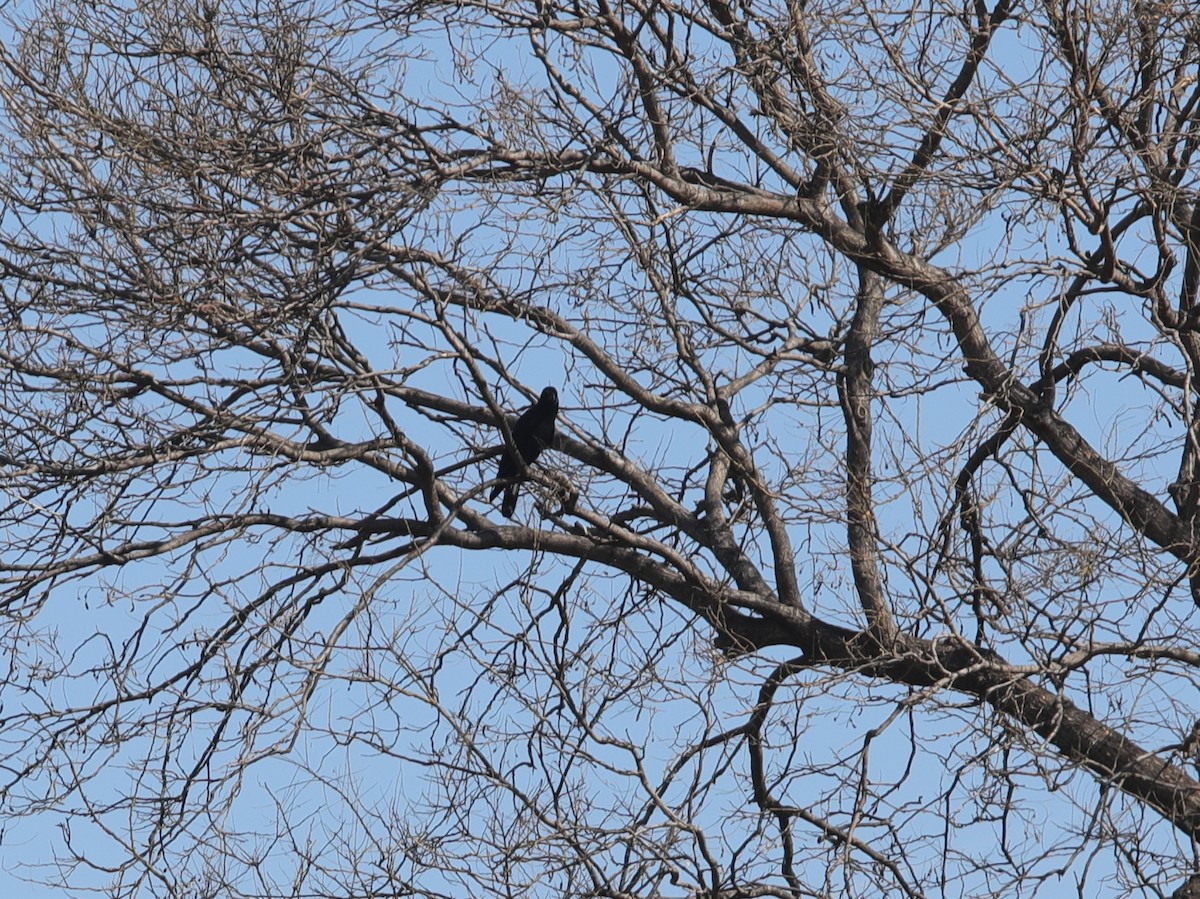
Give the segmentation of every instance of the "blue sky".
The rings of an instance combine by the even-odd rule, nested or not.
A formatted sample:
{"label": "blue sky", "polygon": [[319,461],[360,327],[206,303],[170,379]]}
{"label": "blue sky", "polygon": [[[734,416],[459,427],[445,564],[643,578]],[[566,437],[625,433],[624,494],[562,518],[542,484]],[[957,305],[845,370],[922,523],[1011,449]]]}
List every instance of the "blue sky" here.
{"label": "blue sky", "polygon": [[[642,748],[648,778],[655,783],[688,746],[745,718],[778,651],[727,665],[707,653],[705,628],[686,630],[676,610],[626,591],[622,577],[588,569],[563,603],[553,594],[567,568],[540,558],[438,549],[404,569],[359,576],[321,601],[297,637],[298,655],[315,664],[321,637],[340,632],[339,647],[302,705],[255,682],[255,696],[280,703],[255,745],[280,754],[254,758],[228,807],[212,809],[222,826],[248,834],[237,848],[285,881],[292,861],[272,830],[279,812],[324,859],[372,849],[372,835],[436,842],[437,834],[404,834],[442,793],[416,755],[445,744],[447,754],[462,743],[432,711],[435,701],[479,724],[479,751],[533,789],[547,778],[540,766],[561,765],[579,808],[601,821],[627,803],[636,755],[620,743]],[[953,776],[964,778],[956,798],[989,788],[982,774],[993,767],[986,711],[969,707],[929,715],[909,711],[910,693],[895,687],[825,679],[818,671],[782,696],[805,713],[803,732],[789,733],[789,716],[781,712],[772,732],[779,760],[795,756],[830,768],[782,787],[838,795],[843,769],[833,766],[871,744],[865,765],[892,805],[917,819],[949,814],[965,821],[943,837],[965,856],[998,837],[994,824],[968,824],[973,808],[944,809],[935,798]],[[266,550],[262,533],[206,552],[206,580],[176,582],[169,568],[147,562],[64,589],[33,625],[47,643],[28,652],[69,655],[77,672],[101,663],[145,623],[170,647],[163,623],[203,597],[186,622],[199,633],[210,632],[265,585],[252,572]],[[935,336],[923,345],[888,344],[880,358],[881,376],[897,393],[880,425],[877,455],[883,527],[899,544],[922,537],[943,510],[931,496],[907,492],[905,476],[931,446],[956,456],[964,426],[974,418],[978,390],[957,377],[922,396],[914,371],[940,351]],[[703,434],[643,418],[624,442],[628,411],[596,404],[596,375],[579,353],[521,327],[490,321],[486,329],[463,328],[533,391],[550,382],[561,386],[564,431],[608,435],[629,457],[682,467],[704,456]],[[498,216],[471,208],[430,213],[445,229],[430,239],[453,246],[510,292],[529,290],[537,302],[568,304],[577,299],[560,284],[589,266],[595,241],[614,239],[575,220],[539,236],[540,218],[524,233],[515,205]],[[1017,758],[1013,780],[1034,785],[1028,805],[1010,821],[1009,839],[1023,848],[1053,839],[1058,859],[1070,853],[1070,830],[1083,824],[1098,792],[1090,775],[1071,774],[1054,794],[1044,792],[1036,763]],[[359,513],[379,507],[397,488],[377,473],[335,467],[301,478],[295,470],[254,500],[273,511]],[[613,711],[597,721],[605,743],[589,767],[570,755],[524,760],[531,743],[512,737],[562,724],[561,696],[545,679],[558,664],[570,695],[612,695]],[[836,510],[827,523],[795,538],[804,551],[799,575],[816,611],[849,623],[854,607]],[[1132,379],[1073,396],[1073,421],[1100,447],[1147,412],[1152,402]],[[63,838],[56,815],[25,817],[2,833],[0,895],[57,896],[58,892],[14,885],[18,867],[49,860]],[[762,427],[767,438],[837,453],[840,411],[829,406],[783,414]],[[134,764],[139,738],[115,754],[97,746],[88,798],[107,799],[145,788],[156,772]],[[1012,245],[997,214],[973,238],[954,247],[956,267],[984,268],[1001,253],[1041,252],[1037,222]],[[464,460],[496,437],[483,429],[440,427],[410,415],[404,425],[444,466]],[[745,836],[744,792],[709,790],[694,812],[726,854]],[[985,321],[1016,336],[1023,315],[1045,318],[1045,285],[1014,281],[986,301]],[[584,292],[618,310],[638,291],[636,265],[594,265]],[[410,62],[406,78],[434,98],[454,80],[432,32],[421,37],[429,62]],[[413,376],[414,381],[478,402],[462,369],[441,360]],[[821,251],[801,235],[771,234],[747,231],[745,243],[762,242],[764,256]],[[366,319],[346,322],[354,338],[381,360],[391,355],[388,330]],[[83,676],[52,687],[66,705],[109,694],[115,685]],[[98,865],[113,858],[111,840],[75,821],[70,839]],[[211,722],[201,715],[169,765],[176,774],[196,763]],[[913,768],[913,746],[950,758],[950,746],[975,763],[959,772]],[[808,310],[806,321],[818,334],[832,324],[826,309],[804,300],[809,284],[793,283],[783,301]],[[275,547],[276,577],[292,561],[321,551],[294,537]],[[214,485],[217,509],[249,489],[250,481],[225,472]],[[197,647],[186,640],[152,658],[148,679]],[[1149,457],[1140,472],[1153,490],[1171,476],[1161,458]],[[534,77],[512,45],[496,56],[514,78]],[[333,420],[346,438],[363,427],[364,417],[350,404]],[[999,67],[1019,78],[1024,58],[1014,44],[1000,47]],[[523,824],[518,799],[506,794],[500,819],[515,830]],[[543,573],[529,589],[504,589],[536,561]],[[528,401],[510,386],[491,385],[514,411]],[[715,251],[705,259],[711,278],[732,277]],[[675,698],[660,705],[644,695],[664,680]],[[750,389],[740,401],[741,414],[770,397]],[[1130,699],[1153,712],[1161,702],[1151,689]],[[748,361],[732,354],[713,360],[733,374]],[[463,482],[491,477],[489,463],[464,470]],[[944,894],[971,893],[974,883],[959,884],[951,870]],[[425,681],[414,674],[441,654],[436,676]],[[386,289],[362,291],[363,301],[387,305]],[[306,671],[283,664],[281,677],[302,684]],[[1104,896],[1102,862],[1086,895]],[[708,755],[692,775],[707,773],[724,759]],[[575,213],[597,201],[580,185]],[[1162,437],[1151,419],[1143,440],[1151,447]],[[576,476],[569,460],[549,455],[546,461]],[[293,743],[290,727],[303,711],[307,723]],[[989,470],[981,479],[998,489],[1004,476]],[[448,873],[444,889],[452,896],[464,888]],[[648,328],[635,336],[649,345],[662,337]],[[655,638],[678,631],[685,638],[663,645]],[[7,709],[26,700],[8,690]],[[231,749],[217,759],[236,770]],[[1030,356],[1037,348],[1018,344],[1014,352]],[[517,514],[533,515],[528,497]],[[1122,595],[1096,598],[1117,605]]]}

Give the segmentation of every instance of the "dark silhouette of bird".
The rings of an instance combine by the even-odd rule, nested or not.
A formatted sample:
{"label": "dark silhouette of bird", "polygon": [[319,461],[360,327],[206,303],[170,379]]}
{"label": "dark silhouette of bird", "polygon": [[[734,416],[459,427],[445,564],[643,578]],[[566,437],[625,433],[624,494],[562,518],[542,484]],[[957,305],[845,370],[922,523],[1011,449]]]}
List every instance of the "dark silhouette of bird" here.
{"label": "dark silhouette of bird", "polygon": [[[523,412],[512,429],[513,443],[525,466],[532,464],[553,441],[556,417],[559,409],[558,392],[553,386],[547,386],[541,393],[535,404]],[[502,490],[504,494],[500,511],[507,518],[511,518],[515,510],[519,486],[516,478],[523,467],[512,452],[512,448],[506,445],[500,459],[497,477],[503,480],[492,488],[491,496],[493,500]]]}

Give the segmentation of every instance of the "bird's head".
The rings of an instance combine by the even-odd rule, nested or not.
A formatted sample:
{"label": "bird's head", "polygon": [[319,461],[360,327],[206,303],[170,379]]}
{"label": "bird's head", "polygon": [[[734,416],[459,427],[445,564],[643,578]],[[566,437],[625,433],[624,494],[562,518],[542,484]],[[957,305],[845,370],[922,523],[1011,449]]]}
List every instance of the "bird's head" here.
{"label": "bird's head", "polygon": [[543,409],[558,411],[559,406],[558,392],[554,386],[547,386],[542,390],[538,403]]}

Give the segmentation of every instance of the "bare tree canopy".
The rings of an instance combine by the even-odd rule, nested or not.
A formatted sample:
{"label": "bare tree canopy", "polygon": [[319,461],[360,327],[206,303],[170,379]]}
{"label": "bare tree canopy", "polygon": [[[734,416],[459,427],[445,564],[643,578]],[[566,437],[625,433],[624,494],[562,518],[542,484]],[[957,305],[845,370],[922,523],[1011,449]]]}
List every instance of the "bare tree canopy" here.
{"label": "bare tree canopy", "polygon": [[[833,3],[816,0],[434,0],[296,4],[279,0],[48,0],[10,5],[0,55],[0,474],[3,685],[0,689],[0,831],[37,863],[16,874],[84,895],[219,897],[1158,897],[1194,895],[1200,880],[1200,162],[1200,16],[1192,2]],[[550,384],[562,400],[554,445],[527,468],[511,522],[490,498],[515,418]]]}

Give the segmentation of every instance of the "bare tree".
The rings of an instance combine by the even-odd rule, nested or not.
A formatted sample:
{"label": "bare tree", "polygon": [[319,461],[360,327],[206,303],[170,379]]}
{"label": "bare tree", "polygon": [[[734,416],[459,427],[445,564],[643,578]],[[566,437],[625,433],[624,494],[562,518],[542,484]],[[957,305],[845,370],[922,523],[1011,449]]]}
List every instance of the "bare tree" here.
{"label": "bare tree", "polygon": [[[0,694],[0,802],[6,835],[58,825],[30,879],[113,896],[1017,897],[1193,895],[1200,880],[1200,475],[1200,14],[1184,1],[941,4],[462,0],[336,4],[52,0],[13,8],[0,56],[2,135],[0,458],[4,679]],[[549,385],[563,403],[554,447],[529,468],[512,523],[488,499],[513,418]]]}

